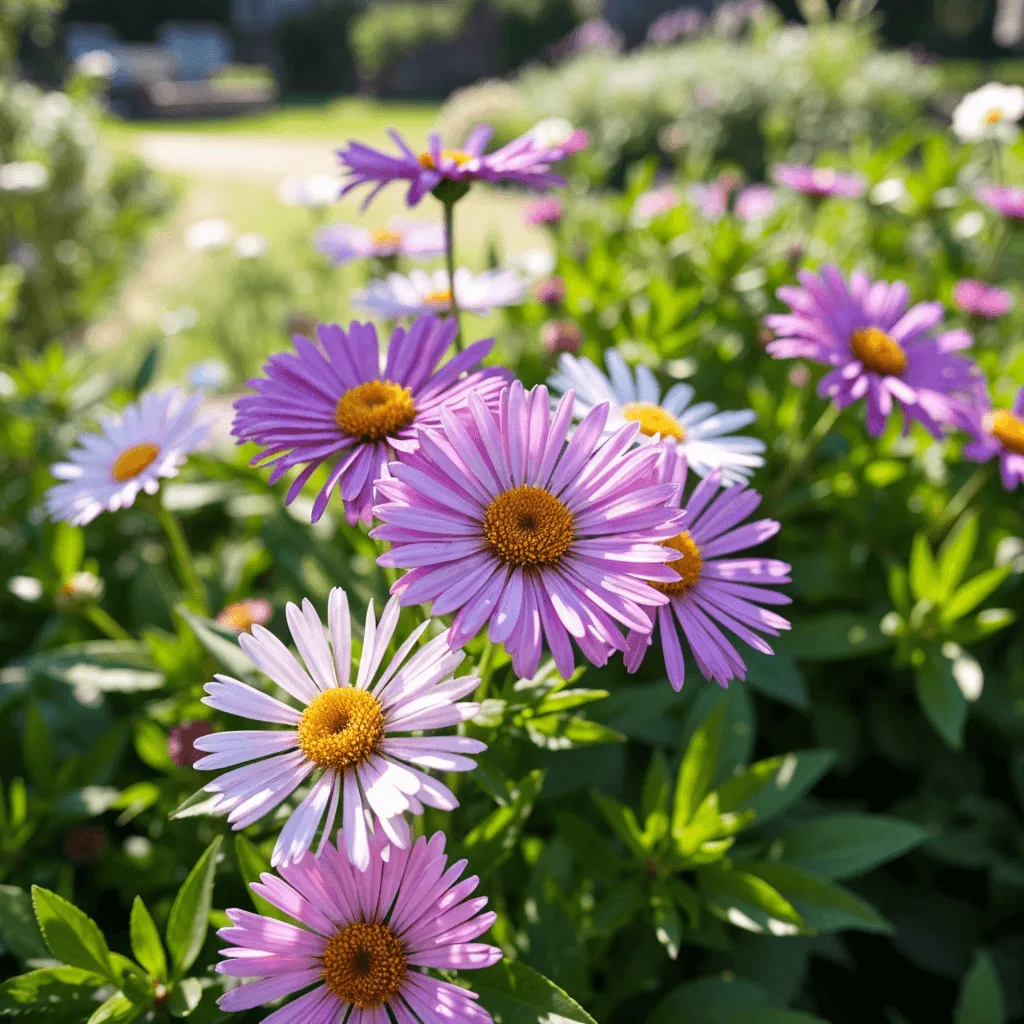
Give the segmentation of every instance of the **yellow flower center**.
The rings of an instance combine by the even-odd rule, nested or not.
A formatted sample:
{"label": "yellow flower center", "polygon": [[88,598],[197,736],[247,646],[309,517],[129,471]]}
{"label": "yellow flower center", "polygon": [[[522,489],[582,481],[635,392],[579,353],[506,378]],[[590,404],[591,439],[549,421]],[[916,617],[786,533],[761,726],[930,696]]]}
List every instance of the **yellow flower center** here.
{"label": "yellow flower center", "polygon": [[219,624],[239,633],[251,630],[252,626],[262,620],[254,614],[255,609],[251,603],[243,600],[226,605],[217,616],[216,620]]}
{"label": "yellow flower center", "polygon": [[484,514],[483,533],[489,548],[507,564],[515,566],[544,566],[557,562],[570,547],[574,534],[573,516],[561,501],[545,489],[532,486],[521,486],[498,494],[488,506]]}
{"label": "yellow flower center", "polygon": [[986,125],[993,125],[1003,120],[1003,112],[997,109],[992,109],[986,114],[985,121]]}
{"label": "yellow flower center", "polygon": [[400,233],[392,229],[386,228],[377,228],[372,233],[372,241],[375,246],[382,248],[397,250],[401,243],[402,237]]}
{"label": "yellow flower center", "polygon": [[381,1006],[393,1000],[400,990],[408,972],[405,947],[385,923],[354,922],[328,939],[323,957],[323,975],[326,985],[339,999],[362,1009]]}
{"label": "yellow flower center", "polygon": [[157,459],[161,450],[159,446],[150,442],[144,442],[128,448],[119,454],[112,466],[111,473],[113,480],[119,483],[128,481],[137,477]]}
{"label": "yellow flower center", "polygon": [[646,436],[653,437],[659,435],[673,438],[679,441],[684,441],[686,434],[685,429],[672,414],[660,407],[649,403],[638,402],[625,404],[622,408],[622,414],[626,420],[640,422],[640,432]]}
{"label": "yellow flower center", "polygon": [[699,580],[703,566],[703,559],[698,546],[688,531],[684,531],[678,535],[662,543],[666,546],[680,552],[680,557],[666,564],[679,574],[679,580],[671,582],[651,582],[651,586],[665,594],[675,596],[682,595],[692,588]]}
{"label": "yellow flower center", "polygon": [[385,731],[384,712],[378,700],[367,691],[351,687],[331,688],[318,695],[303,712],[297,731],[300,749],[317,767],[343,770],[368,760],[383,739]]}
{"label": "yellow flower center", "polygon": [[415,407],[410,389],[389,380],[376,380],[361,384],[344,393],[338,401],[335,413],[335,422],[344,432],[367,441],[380,441],[409,425],[415,417]]}
{"label": "yellow flower center", "polygon": [[1006,449],[1018,455],[1024,455],[1024,421],[1007,410],[999,410],[992,414],[991,423],[991,431],[994,437],[999,440]]}
{"label": "yellow flower center", "polygon": [[448,309],[452,306],[453,294],[451,288],[430,291],[423,296],[423,303],[429,306],[440,309]]}
{"label": "yellow flower center", "polygon": [[864,366],[867,370],[884,375],[895,376],[902,372],[907,364],[907,357],[901,346],[880,328],[872,326],[855,330],[851,335],[850,344],[853,354]]}
{"label": "yellow flower center", "polygon": [[[446,149],[442,151],[442,158],[454,162],[459,168],[476,158],[470,154],[460,150],[452,150]],[[418,159],[420,164],[424,169],[431,170],[437,170],[432,154],[428,151],[424,151],[419,154]]]}

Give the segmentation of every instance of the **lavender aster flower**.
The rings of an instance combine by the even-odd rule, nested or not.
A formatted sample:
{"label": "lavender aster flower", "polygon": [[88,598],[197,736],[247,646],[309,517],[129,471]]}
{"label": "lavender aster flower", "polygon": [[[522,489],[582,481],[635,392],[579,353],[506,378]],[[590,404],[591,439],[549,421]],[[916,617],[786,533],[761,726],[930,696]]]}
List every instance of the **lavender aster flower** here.
{"label": "lavender aster flower", "polygon": [[[395,318],[433,312],[440,314],[451,312],[453,296],[447,272],[439,269],[429,273],[421,270],[413,270],[408,276],[392,272],[383,280],[370,281],[367,288],[351,297],[353,304],[378,316]],[[466,267],[455,270],[455,294],[460,310],[483,315],[495,308],[522,304],[526,300],[527,282],[512,271],[494,269],[474,276]]]}
{"label": "lavender aster flower", "polygon": [[217,1001],[221,1010],[246,1011],[305,989],[309,990],[263,1019],[265,1024],[370,1024],[438,1022],[489,1024],[491,1015],[477,1005],[475,993],[429,975],[428,969],[465,970],[490,966],[501,959],[501,949],[474,941],[496,920],[494,912],[484,912],[486,897],[469,898],[479,882],[476,876],[459,881],[467,863],[463,860],[448,867],[443,833],[420,837],[409,850],[391,849],[383,861],[384,843],[376,837],[372,842],[373,867],[364,873],[353,871],[342,851],[342,833],[336,845],[328,843],[319,859],[307,858],[275,874],[266,871],[251,890],[293,919],[298,925],[238,909],[226,910],[232,926],[217,932],[228,944],[216,971],[227,976],[257,979],[230,990]]}
{"label": "lavender aster flower", "polygon": [[881,433],[895,402],[902,409],[906,426],[915,419],[937,437],[943,436],[942,425],[953,421],[958,398],[971,398],[984,383],[973,361],[953,354],[972,345],[971,335],[962,329],[937,333],[944,311],[939,302],[920,303],[908,308],[908,287],[902,282],[872,282],[862,271],[853,273],[848,286],[838,268],[826,265],[818,275],[802,270],[798,277],[803,288],[782,287],[777,296],[791,307],[792,313],[768,316],[765,323],[777,336],[766,349],[775,358],[808,358],[834,367],[819,383],[818,391],[843,409],[863,397],[867,403],[867,427],[874,436]]}
{"label": "lavender aster flower", "polygon": [[449,635],[453,647],[461,647],[488,624],[490,639],[507,647],[516,673],[525,678],[535,675],[545,643],[565,679],[574,670],[573,638],[590,661],[602,666],[612,650],[625,647],[618,623],[637,630],[647,628],[646,607],[665,603],[666,597],[646,584],[675,578],[662,564],[672,553],[657,542],[677,532],[678,513],[666,503],[678,497],[676,484],[658,485],[648,479],[658,453],[654,450],[628,451],[638,427],[629,425],[600,444],[608,407],[595,408],[567,440],[575,396],[567,395],[552,413],[547,390],[539,386],[528,393],[515,381],[491,411],[479,398],[471,398],[468,411],[459,415],[444,409],[441,430],[423,432],[419,453],[389,466],[390,478],[378,482],[376,515],[384,523],[370,534],[392,545],[377,564],[411,570],[392,587],[404,604],[432,603],[434,615],[456,613]]}
{"label": "lavender aster flower", "polygon": [[954,287],[953,298],[957,306],[967,313],[986,319],[996,319],[1006,314],[1012,306],[1012,298],[1007,291],[981,281],[970,279],[962,279]]}
{"label": "lavender aster flower", "polygon": [[740,191],[735,200],[734,211],[738,218],[745,221],[758,220],[768,216],[773,212],[776,204],[776,198],[774,190],[764,185],[755,184],[746,187]]}
{"label": "lavender aster flower", "polygon": [[858,175],[841,172],[827,168],[817,168],[806,165],[780,164],[774,167],[774,176],[781,185],[815,198],[837,197],[848,198],[857,198],[864,194],[865,184]]}
{"label": "lavender aster flower", "polygon": [[1018,390],[1012,409],[991,410],[983,405],[970,406],[963,426],[974,434],[974,439],[964,448],[964,456],[971,461],[983,462],[995,457],[999,458],[1001,478],[1005,489],[1011,491],[1024,481],[1024,386]]}
{"label": "lavender aster flower", "polygon": [[1003,217],[1015,221],[1024,221],[1024,188],[1013,186],[986,185],[978,188],[975,193],[978,200],[993,209]]}
{"label": "lavender aster flower", "polygon": [[445,149],[438,133],[430,133],[426,150],[416,154],[397,131],[389,128],[389,134],[400,150],[399,155],[391,155],[352,140],[338,155],[348,175],[342,194],[365,184],[374,186],[363,204],[364,209],[382,188],[394,181],[408,181],[407,204],[412,207],[444,181],[467,184],[477,180],[492,182],[511,181],[536,189],[565,184],[564,179],[551,171],[550,166],[568,155],[564,145],[548,145],[529,132],[496,151],[486,155],[482,152],[494,131],[490,126],[482,125],[473,130],[462,149]]}
{"label": "lavender aster flower", "polygon": [[340,490],[348,523],[370,522],[373,484],[383,466],[398,450],[415,451],[420,430],[438,423],[441,406],[465,401],[469,393],[478,391],[487,402],[493,400],[508,378],[506,370],[477,368],[494,343],[491,339],[479,341],[437,368],[456,333],[455,321],[426,316],[418,318],[409,330],[394,328],[382,372],[376,328],[353,321],[347,332],[337,325],[318,326],[319,345],[298,334],[294,339],[296,352],[273,355],[264,367],[266,377],[248,381],[257,394],[238,398],[232,431],[240,443],[251,441],[265,448],[252,462],[272,465],[271,484],[299,465],[303,467],[286,494],[286,504],[294,500],[317,467],[333,458],[335,464],[313,504],[312,522],[319,521],[335,488]]}
{"label": "lavender aster flower", "polygon": [[527,203],[523,211],[523,222],[529,225],[549,225],[557,223],[563,219],[565,210],[563,200],[556,196],[543,196]]}
{"label": "lavender aster flower", "polygon": [[[765,586],[789,583],[790,565],[773,559],[726,558],[763,542],[778,533],[780,523],[767,519],[739,526],[760,505],[761,495],[739,483],[719,492],[718,470],[697,485],[686,506],[682,532],[667,542],[679,555],[670,565],[677,575],[671,583],[651,583],[670,600],[655,611],[669,680],[678,692],[685,681],[685,664],[677,630],[680,628],[703,676],[724,686],[734,678],[745,679],[747,667],[722,627],[755,649],[769,655],[774,652],[758,633],[775,636],[791,627],[787,620],[760,606],[788,604],[791,598]],[[676,450],[664,448],[659,469],[662,481],[677,483],[682,489],[686,476],[686,459]],[[652,629],[630,632],[625,660],[629,672],[637,671],[653,638]]]}
{"label": "lavender aster flower", "polygon": [[304,707],[301,711],[230,677],[219,675],[206,686],[206,705],[251,720],[285,725],[286,729],[224,732],[195,739],[194,746],[210,755],[195,763],[198,770],[233,769],[203,787],[217,796],[213,810],[226,813],[234,829],[241,829],[265,816],[293,793],[313,772],[323,772],[278,835],[271,864],[296,862],[308,850],[323,825],[322,846],[332,832],[340,804],[350,861],[362,871],[370,864],[367,818],[398,848],[407,848],[411,839],[405,813],[422,814],[424,804],[449,811],[459,804],[447,786],[421,772],[421,767],[463,772],[476,766],[469,756],[485,749],[484,743],[462,736],[398,735],[447,728],[474,717],[480,705],[457,701],[474,690],[480,681],[472,676],[452,677],[464,655],[451,652],[442,633],[408,656],[429,623],[416,628],[381,672],[382,661],[399,620],[399,602],[392,598],[378,622],[370,602],[355,681],[351,680],[351,626],[347,595],[336,587],[328,600],[328,636],[311,602],[286,606],[290,632],[305,664],[304,668],[272,632],[258,625],[238,637],[241,648],[251,662]]}
{"label": "lavender aster flower", "polygon": [[445,237],[443,224],[420,223],[394,218],[385,226],[370,230],[359,226],[343,223],[326,226],[316,233],[316,247],[337,267],[358,259],[404,257],[415,259],[426,259],[442,255],[445,250]]}

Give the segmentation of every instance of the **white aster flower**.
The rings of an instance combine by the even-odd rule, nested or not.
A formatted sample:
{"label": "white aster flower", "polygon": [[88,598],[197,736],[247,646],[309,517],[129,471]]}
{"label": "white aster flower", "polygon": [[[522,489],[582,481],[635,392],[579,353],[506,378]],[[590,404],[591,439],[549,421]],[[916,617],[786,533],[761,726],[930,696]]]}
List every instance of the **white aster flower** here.
{"label": "white aster flower", "polygon": [[224,248],[230,245],[235,235],[235,229],[229,221],[223,218],[208,218],[199,221],[189,226],[185,233],[185,241],[189,248],[196,252],[205,253]]}
{"label": "white aster flower", "polygon": [[[444,314],[452,310],[452,292],[446,270],[437,270],[431,273],[414,269],[407,276],[392,272],[386,279],[369,282],[367,288],[353,296],[353,303],[378,316],[399,317],[429,313]],[[455,296],[461,311],[483,314],[494,308],[521,304],[526,298],[527,282],[511,271],[490,270],[474,276],[466,267],[455,270]]]}
{"label": "white aster flower", "polygon": [[1024,115],[1024,88],[992,82],[965,96],[954,110],[952,121],[953,131],[962,142],[973,142],[988,140],[1011,142],[1017,135],[1017,124]]}
{"label": "white aster flower", "polygon": [[676,383],[663,395],[654,373],[646,366],[638,366],[634,373],[615,349],[609,349],[605,358],[608,374],[603,373],[590,359],[564,354],[559,358],[559,371],[550,378],[549,385],[557,394],[575,390],[574,417],[581,420],[594,406],[608,402],[609,410],[605,431],[610,434],[628,422],[640,422],[637,443],[672,442],[685,455],[689,468],[703,477],[720,467],[723,486],[742,482],[763,464],[764,443],[759,439],[730,433],[756,421],[753,409],[719,412],[714,404],[707,402],[692,403],[695,389],[686,383]]}
{"label": "white aster flower", "polygon": [[317,209],[331,205],[337,202],[341,195],[342,183],[339,177],[326,174],[316,174],[305,178],[288,178],[281,182],[278,191],[279,200],[286,205]]}
{"label": "white aster flower", "polygon": [[457,735],[399,735],[448,728],[476,716],[479,704],[459,701],[479,685],[476,676],[452,676],[465,655],[450,650],[446,632],[435,637],[409,656],[430,621],[417,627],[382,671],[381,664],[399,619],[399,598],[390,599],[378,623],[370,602],[354,682],[351,678],[351,624],[346,591],[335,587],[329,597],[327,634],[313,605],[305,599],[301,609],[290,602],[285,610],[290,631],[305,668],[269,630],[257,624],[239,637],[239,645],[250,660],[303,707],[301,711],[239,681],[219,675],[206,688],[205,703],[223,712],[288,728],[217,733],[197,739],[194,746],[210,754],[194,766],[202,770],[233,768],[204,787],[217,796],[212,809],[226,813],[235,830],[245,828],[277,807],[313,773],[322,772],[280,832],[272,857],[272,865],[295,863],[309,849],[320,832],[320,850],[331,835],[340,809],[349,860],[362,871],[369,865],[369,834],[379,826],[391,844],[406,850],[412,840],[405,813],[422,814],[424,805],[450,811],[459,804],[450,789],[421,770],[466,771],[476,766],[468,756],[486,749],[481,741]]}
{"label": "white aster flower", "polygon": [[39,191],[46,187],[50,178],[47,168],[42,164],[36,161],[18,161],[0,165],[0,190],[9,192],[30,193]]}
{"label": "white aster flower", "polygon": [[205,424],[196,422],[195,414],[200,400],[198,395],[186,400],[177,388],[147,393],[138,404],[129,405],[120,417],[106,416],[101,419],[101,433],[82,433],[77,446],[69,454],[70,461],[53,465],[50,470],[60,482],[50,488],[46,496],[47,511],[51,519],[86,525],[104,511],[113,511],[131,506],[140,492],[157,493],[161,477],[174,477],[189,454],[203,442],[209,430]]}
{"label": "white aster flower", "polygon": [[259,232],[247,232],[238,236],[234,243],[235,253],[241,259],[251,259],[263,257],[269,252],[270,242],[266,235]]}

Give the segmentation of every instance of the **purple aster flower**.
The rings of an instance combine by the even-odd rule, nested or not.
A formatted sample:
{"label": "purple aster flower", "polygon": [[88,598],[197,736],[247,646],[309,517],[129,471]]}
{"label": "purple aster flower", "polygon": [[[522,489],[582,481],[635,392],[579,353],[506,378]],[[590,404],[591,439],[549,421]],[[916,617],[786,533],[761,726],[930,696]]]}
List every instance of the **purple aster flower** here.
{"label": "purple aster flower", "polygon": [[[440,268],[430,273],[416,268],[407,275],[392,273],[382,280],[370,281],[365,289],[352,296],[352,304],[378,316],[395,318],[433,312],[441,314],[451,313],[453,295],[447,271]],[[455,298],[461,311],[483,315],[495,308],[519,305],[526,300],[527,282],[511,270],[490,269],[474,276],[466,267],[455,270]]]}
{"label": "purple aster flower", "polygon": [[345,223],[338,223],[324,227],[316,233],[316,246],[336,267],[358,259],[404,257],[415,259],[424,259],[443,255],[445,251],[445,236],[443,224],[420,223],[394,218],[386,226],[369,229]]}
{"label": "purple aster flower", "polygon": [[689,195],[703,217],[712,221],[719,220],[727,213],[728,207],[731,183],[721,179],[708,183],[696,183],[690,186]]}
{"label": "purple aster flower", "polygon": [[464,655],[451,652],[443,633],[409,654],[429,624],[419,625],[387,664],[383,660],[399,620],[399,599],[391,599],[378,622],[370,601],[354,680],[349,606],[345,591],[335,587],[329,597],[327,632],[310,601],[285,606],[290,633],[306,667],[268,630],[258,625],[238,640],[247,658],[303,707],[301,711],[233,678],[219,675],[207,687],[203,702],[216,709],[251,720],[284,725],[285,729],[228,731],[197,738],[194,747],[209,754],[194,764],[199,770],[230,769],[203,788],[217,795],[213,810],[226,813],[235,830],[244,828],[271,812],[317,771],[322,773],[280,831],[271,864],[295,862],[305,855],[322,826],[321,847],[331,834],[340,807],[351,862],[362,871],[369,865],[369,824],[399,848],[409,847],[410,833],[405,813],[422,814],[424,805],[450,811],[459,803],[447,786],[425,774],[421,767],[463,772],[477,765],[469,756],[486,749],[481,741],[457,735],[429,734],[475,717],[480,705],[459,700],[474,690],[480,681],[472,675],[453,677]]}
{"label": "purple aster flower", "polygon": [[789,286],[778,289],[778,297],[791,307],[792,313],[767,316],[766,324],[777,336],[766,348],[774,358],[806,358],[835,367],[819,382],[819,394],[832,398],[841,409],[865,397],[868,429],[874,436],[881,433],[895,402],[902,408],[906,426],[915,419],[937,437],[943,436],[942,424],[954,421],[957,401],[976,395],[984,380],[973,362],[954,353],[972,345],[971,335],[962,329],[936,333],[943,318],[943,306],[937,302],[920,303],[908,308],[908,287],[902,282],[873,282],[862,272],[854,272],[848,286],[837,267],[825,266],[818,275],[802,270],[798,277],[803,288]]}
{"label": "purple aster flower", "polygon": [[579,25],[552,47],[552,56],[559,61],[589,51],[603,51],[609,53],[615,53],[622,49],[623,39],[619,32],[606,20],[599,18],[593,18]]}
{"label": "purple aster flower", "polygon": [[776,204],[775,191],[766,185],[754,184],[742,189],[737,196],[734,205],[734,212],[738,218],[745,221],[758,220],[768,216],[773,212]]}
{"label": "purple aster flower", "polygon": [[531,201],[524,206],[523,217],[524,223],[531,225],[550,225],[560,222],[564,216],[564,203],[562,199],[556,196],[544,196]]}
{"label": "purple aster flower", "polygon": [[544,645],[550,649],[559,672],[568,679],[574,669],[573,638],[590,661],[603,665],[613,649],[625,649],[618,625],[640,630],[648,628],[647,607],[666,603],[667,598],[647,583],[675,579],[664,563],[673,553],[657,542],[678,532],[677,485],[656,483],[652,477],[657,450],[630,451],[638,426],[628,425],[601,443],[608,407],[594,408],[568,440],[574,400],[571,392],[552,410],[546,387],[526,391],[515,381],[492,410],[473,397],[465,414],[442,411],[442,430],[423,432],[419,453],[389,466],[390,479],[378,481],[376,515],[384,524],[370,534],[392,545],[377,564],[411,570],[392,587],[405,604],[432,603],[434,615],[456,613],[449,635],[453,647],[461,647],[488,624],[490,640],[509,649],[514,670],[525,679],[536,674]]}
{"label": "purple aster flower", "polygon": [[1024,221],[1024,187],[987,185],[978,188],[975,193],[978,200],[993,209],[1003,217],[1017,221]]}
{"label": "purple aster flower", "polygon": [[954,287],[953,297],[957,306],[967,313],[986,319],[994,319],[1005,315],[1012,306],[1012,298],[1007,291],[981,281],[970,279],[962,279]]}
{"label": "purple aster flower", "polygon": [[656,19],[648,29],[647,37],[650,42],[665,45],[686,37],[695,35],[704,28],[707,18],[706,13],[696,7],[685,7],[667,13]]}
{"label": "purple aster flower", "polygon": [[339,151],[339,158],[349,176],[341,194],[365,184],[374,186],[362,205],[364,209],[382,188],[394,181],[408,181],[407,204],[412,207],[444,181],[468,184],[476,180],[492,182],[511,181],[536,189],[565,184],[564,179],[550,170],[551,165],[568,155],[564,144],[546,144],[545,140],[529,132],[496,151],[486,155],[482,152],[494,131],[490,126],[482,125],[473,130],[462,149],[445,149],[438,133],[430,133],[426,150],[416,154],[397,131],[389,128],[389,134],[400,150],[399,155],[391,155],[351,139],[348,147]]}
{"label": "purple aster flower", "polygon": [[373,867],[365,872],[353,871],[343,852],[341,832],[337,844],[327,843],[320,859],[307,858],[276,873],[265,872],[251,890],[299,924],[236,909],[226,910],[232,925],[217,932],[229,945],[216,969],[229,977],[255,979],[230,990],[217,1001],[221,1010],[246,1011],[307,989],[303,995],[263,1018],[265,1024],[385,1024],[392,1020],[402,1023],[491,1024],[492,1016],[477,1005],[474,992],[431,976],[427,970],[463,970],[487,967],[501,960],[501,949],[474,941],[493,924],[496,914],[484,911],[486,897],[470,898],[480,880],[475,875],[459,881],[467,861],[448,865],[443,832],[420,837],[409,850],[387,850],[379,838],[372,841]]}
{"label": "purple aster flower", "polygon": [[1006,491],[1014,490],[1018,484],[1024,483],[1024,386],[1018,391],[1012,408],[993,410],[981,404],[969,406],[961,425],[973,434],[975,438],[964,448],[964,457],[972,461],[985,462],[998,455],[1002,481]]}
{"label": "purple aster flower", "polygon": [[415,451],[419,433],[425,426],[438,425],[443,405],[464,402],[469,394],[478,391],[484,400],[492,403],[508,378],[507,370],[476,368],[493,346],[493,339],[479,340],[438,368],[457,331],[455,321],[425,315],[416,319],[409,330],[394,328],[382,372],[376,329],[372,325],[353,322],[347,332],[338,325],[320,325],[317,330],[319,345],[299,334],[293,339],[296,352],[273,355],[263,369],[267,376],[247,382],[258,393],[237,399],[232,432],[240,443],[252,442],[265,448],[251,463],[273,465],[270,482],[275,483],[296,466],[304,466],[285,495],[287,504],[294,500],[317,467],[334,458],[334,466],[312,505],[312,522],[319,521],[335,488],[339,488],[348,523],[371,522],[373,484],[385,464],[399,451]]}
{"label": "purple aster flower", "polygon": [[774,167],[773,172],[776,179],[781,185],[816,198],[836,197],[857,198],[864,194],[865,184],[861,177],[854,174],[841,172],[828,168],[817,168],[806,165],[780,164]]}
{"label": "purple aster flower", "polygon": [[[739,483],[720,491],[720,471],[716,471],[698,484],[686,505],[682,532],[667,542],[679,555],[669,565],[677,574],[672,582],[650,584],[669,597],[669,602],[650,614],[653,621],[648,629],[630,632],[625,660],[629,672],[637,671],[652,640],[655,614],[670,683],[678,692],[685,681],[685,664],[677,630],[680,628],[703,676],[724,686],[733,678],[746,679],[746,665],[722,627],[753,648],[768,655],[774,652],[758,633],[774,636],[791,627],[787,620],[760,606],[790,604],[791,598],[766,587],[789,583],[790,565],[773,559],[720,557],[740,553],[776,535],[781,524],[767,519],[739,526],[762,502],[759,493]],[[664,447],[659,467],[660,479],[683,486],[686,478],[686,460],[676,449]]]}

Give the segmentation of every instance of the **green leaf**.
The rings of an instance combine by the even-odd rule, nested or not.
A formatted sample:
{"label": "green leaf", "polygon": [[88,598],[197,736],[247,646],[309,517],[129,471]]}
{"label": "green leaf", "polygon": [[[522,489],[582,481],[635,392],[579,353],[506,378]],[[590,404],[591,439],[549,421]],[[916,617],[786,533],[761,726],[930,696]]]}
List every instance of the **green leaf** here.
{"label": "green leaf", "polygon": [[135,725],[133,737],[135,750],[141,760],[152,769],[161,772],[171,770],[173,766],[168,750],[168,736],[160,726],[150,719],[142,718]]}
{"label": "green leaf", "polygon": [[943,604],[959,585],[968,568],[977,546],[978,534],[978,514],[968,511],[960,519],[944,541],[938,552],[938,580],[937,601]]}
{"label": "green leaf", "polygon": [[154,669],[150,654],[146,645],[132,641],[91,641],[86,643],[68,645],[30,657],[25,664],[30,670],[92,694],[98,692],[139,692],[160,688],[164,683],[164,674]]}
{"label": "green leaf", "polygon": [[605,725],[582,717],[566,717],[562,715],[546,715],[526,720],[526,727],[529,737],[537,746],[547,750],[561,750],[590,745],[625,741],[625,736]]}
{"label": "green leaf", "polygon": [[924,663],[915,669],[915,688],[919,704],[926,717],[945,742],[953,749],[959,749],[962,745],[967,713],[967,702],[953,672],[953,663],[933,644],[926,649]]}
{"label": "green leaf", "polygon": [[632,809],[608,796],[596,791],[591,794],[594,801],[605,820],[615,834],[631,852],[641,859],[646,859],[648,853],[643,832]]}
{"label": "green leaf", "polygon": [[957,589],[941,609],[940,616],[943,623],[951,624],[970,612],[997,590],[1011,572],[1011,568],[1006,566],[991,569],[976,576]]}
{"label": "green leaf", "polygon": [[211,906],[217,859],[222,840],[222,836],[217,836],[200,857],[176,895],[169,914],[166,933],[166,943],[173,967],[173,978],[180,978],[192,965],[198,956],[206,937]]}
{"label": "green leaf", "polygon": [[795,825],[773,843],[770,850],[771,859],[801,866],[818,875],[831,879],[840,879],[858,875],[900,856],[928,839],[927,831],[915,824],[887,816],[843,813],[818,818]]}
{"label": "green leaf", "polygon": [[727,704],[725,700],[720,700],[709,713],[690,739],[681,762],[675,789],[671,822],[671,834],[678,838],[689,823],[711,788],[716,768]]}
{"label": "green leaf", "polygon": [[31,896],[21,888],[9,885],[0,885],[0,944],[21,961],[47,958],[49,954],[36,922],[33,910]]}
{"label": "green leaf", "polygon": [[644,779],[641,796],[640,817],[646,822],[649,816],[655,813],[667,812],[671,786],[671,780],[669,766],[664,754],[656,748],[652,754]]}
{"label": "green leaf", "polygon": [[235,852],[240,874],[246,885],[249,896],[257,913],[282,920],[292,922],[291,917],[252,891],[251,884],[259,881],[262,873],[271,871],[270,860],[254,845],[239,832],[234,839]]}
{"label": "green leaf", "polygon": [[98,926],[84,913],[62,897],[40,886],[32,886],[32,901],[37,922],[46,944],[55,959],[74,967],[100,974],[116,983],[117,979],[110,962],[110,952],[105,939]]}
{"label": "green leaf", "polygon": [[565,689],[546,695],[536,708],[536,716],[554,713],[561,713],[595,701],[603,699],[609,696],[609,691],[592,689]]}
{"label": "green leaf", "polygon": [[720,978],[709,977],[686,983],[673,989],[662,999],[648,1016],[645,1024],[721,1024],[730,1018],[730,1014],[750,1007],[762,1012],[778,1002],[777,997],[756,983],[730,973]]}
{"label": "green leaf", "polygon": [[210,816],[215,814],[213,806],[219,798],[219,794],[212,794],[200,789],[190,796],[169,813],[168,817],[173,820],[199,816]]}
{"label": "green leaf", "polygon": [[132,951],[136,959],[152,977],[166,985],[168,978],[167,960],[160,937],[155,924],[141,897],[136,895],[132,906],[130,918],[130,938]]}
{"label": "green leaf", "polygon": [[810,707],[810,700],[804,676],[795,658],[788,654],[777,653],[771,656],[751,649],[744,652],[748,672],[746,682],[750,688],[773,700],[791,707],[802,710]]}
{"label": "green leaf", "polygon": [[64,522],[56,523],[51,551],[51,559],[62,583],[68,581],[72,575],[80,569],[85,550],[85,533],[83,529]]}
{"label": "green leaf", "polygon": [[0,1018],[20,1020],[27,1024],[81,1024],[96,1007],[92,993],[106,982],[103,977],[76,967],[60,966],[35,970],[0,983]]}
{"label": "green leaf", "polygon": [[678,957],[683,928],[683,923],[670,892],[664,887],[656,884],[650,898],[656,937],[666,951],[670,959],[674,960]]}
{"label": "green leaf", "polygon": [[472,978],[473,988],[480,996],[480,1002],[500,1024],[598,1024],[595,1020],[565,992],[544,976],[521,962],[504,960],[493,966],[475,971]]}
{"label": "green leaf", "polygon": [[1006,1024],[1006,1011],[1002,989],[997,972],[990,956],[983,951],[979,951],[970,970],[965,977],[959,996],[954,1018],[954,1024]]}
{"label": "green leaf", "polygon": [[881,632],[878,624],[882,616],[869,616],[845,611],[819,615],[803,616],[795,622],[791,632],[774,643],[779,651],[787,653],[802,661],[823,662],[853,658],[886,650],[892,646],[893,640]]}
{"label": "green leaf", "polygon": [[941,583],[931,548],[924,533],[918,533],[913,537],[909,563],[909,579],[912,593],[917,600],[926,600],[937,601],[941,588]]}
{"label": "green leaf", "polygon": [[171,992],[168,1002],[168,1009],[172,1017],[183,1018],[188,1017],[195,1009],[201,1001],[203,994],[203,987],[198,978],[185,978],[176,985]]}
{"label": "green leaf", "polygon": [[762,1009],[743,1008],[729,1015],[723,1020],[723,1024],[828,1024],[824,1019],[801,1012],[783,1009]]}
{"label": "green leaf", "polygon": [[94,1012],[88,1019],[87,1024],[125,1024],[138,1018],[144,1012],[144,1007],[134,1004],[120,991],[111,996],[101,1005]]}
{"label": "green leaf", "polygon": [[719,863],[703,869],[698,874],[699,886],[711,909],[729,923],[749,931],[780,936],[794,934],[806,929],[803,920],[792,904],[764,879],[726,863]]}
{"label": "green leaf", "polygon": [[[732,810],[750,810],[754,812],[754,826],[762,825],[777,816],[804,796],[831,769],[836,759],[836,753],[828,750],[810,750],[792,752],[752,765],[750,771],[761,770],[761,766],[770,766],[777,761],[779,767],[770,776],[766,784],[747,794]],[[727,782],[719,789],[720,797],[728,802],[734,799],[735,793],[730,788],[731,783]],[[738,782],[737,789],[743,784]]]}
{"label": "green leaf", "polygon": [[159,361],[161,350],[159,345],[153,344],[147,350],[136,372],[131,388],[134,394],[139,394],[148,387],[154,376]]}
{"label": "green leaf", "polygon": [[200,644],[229,674],[240,679],[252,678],[256,673],[255,667],[241,649],[234,634],[224,630],[215,622],[197,614],[184,605],[178,604],[174,610],[185,621],[192,630]]}
{"label": "green leaf", "polygon": [[29,702],[26,707],[24,729],[22,740],[22,756],[28,770],[29,777],[36,787],[45,793],[52,791],[55,756],[53,738],[35,702]]}
{"label": "green leaf", "polygon": [[493,811],[470,831],[461,844],[461,850],[471,861],[481,877],[485,877],[508,858],[517,844],[543,785],[546,770],[538,769],[531,772],[517,784],[510,797],[509,803]]}

